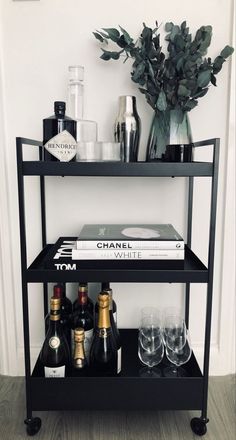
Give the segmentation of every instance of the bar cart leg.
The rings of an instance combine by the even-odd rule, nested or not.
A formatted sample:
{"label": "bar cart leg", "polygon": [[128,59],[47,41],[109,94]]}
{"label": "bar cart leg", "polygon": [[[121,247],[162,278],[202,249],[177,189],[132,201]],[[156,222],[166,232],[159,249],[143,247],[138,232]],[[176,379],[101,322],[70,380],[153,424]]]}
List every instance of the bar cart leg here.
{"label": "bar cart leg", "polygon": [[30,357],[30,346],[29,323],[28,296],[28,286],[26,277],[27,261],[26,235],[25,222],[24,188],[24,182],[22,168],[22,142],[21,138],[17,138],[17,154],[18,176],[18,187],[19,209],[20,231],[21,264],[22,288],[22,302],[24,319],[23,320],[24,342],[25,370],[26,401],[26,405],[27,417],[24,422],[27,426],[26,430],[28,435],[31,436],[37,434],[41,427],[41,419],[37,417],[32,417],[32,407],[31,402],[30,381],[31,370]]}
{"label": "bar cart leg", "polygon": [[[192,227],[193,205],[193,196],[194,178],[190,176],[189,180],[189,184],[188,205],[188,220],[187,225],[188,223],[187,234],[187,244],[191,249],[192,235]],[[210,421],[202,415],[199,419],[198,417],[193,418],[190,423],[192,431],[197,435],[202,436],[206,434],[207,430],[206,424]],[[190,283],[186,283],[185,294],[185,320],[187,328],[189,328],[189,319],[190,297]]]}
{"label": "bar cart leg", "polygon": [[28,302],[28,286],[24,279],[24,274],[22,274],[22,293],[24,317],[25,317],[23,325],[24,327],[24,336],[25,358],[25,373],[26,395],[26,405],[27,417],[24,421],[27,427],[26,428],[27,434],[30,436],[37,434],[41,427],[41,419],[37,417],[32,417],[32,410],[30,389],[30,385],[29,380],[31,372],[30,359],[30,348],[29,325]]}
{"label": "bar cart leg", "polygon": [[30,436],[37,434],[41,427],[41,419],[38,417],[32,417],[32,410],[30,389],[30,385],[29,380],[31,372],[30,359],[30,349],[29,326],[28,303],[28,286],[24,279],[23,275],[22,282],[22,289],[23,307],[25,319],[23,324],[24,326],[24,339],[25,345],[24,343],[25,351],[25,374],[26,396],[26,405],[27,417],[24,421],[27,427],[26,428],[27,434]]}
{"label": "bar cart leg", "polygon": [[212,307],[213,285],[214,258],[215,240],[216,217],[217,199],[218,174],[219,158],[219,146],[220,144],[219,139],[214,139],[213,146],[214,147],[213,154],[213,172],[211,192],[211,199],[210,222],[209,239],[208,262],[209,279],[208,280],[207,296],[205,328],[204,360],[203,371],[204,382],[203,387],[203,400],[201,418],[193,418],[190,423],[193,432],[200,436],[206,434],[207,430],[206,424],[210,421],[207,417],[208,384],[209,382],[209,363],[210,347],[211,329]]}

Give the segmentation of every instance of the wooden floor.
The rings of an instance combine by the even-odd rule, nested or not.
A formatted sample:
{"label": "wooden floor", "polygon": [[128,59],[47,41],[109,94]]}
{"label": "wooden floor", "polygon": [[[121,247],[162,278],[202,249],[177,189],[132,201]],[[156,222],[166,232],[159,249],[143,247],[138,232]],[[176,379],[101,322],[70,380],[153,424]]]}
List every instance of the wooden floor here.
{"label": "wooden floor", "polygon": [[[189,423],[192,417],[200,415],[199,412],[178,411],[164,412],[147,411],[139,412],[97,412],[39,412],[34,416],[40,416],[42,420],[42,427],[40,431],[34,438],[40,440],[187,440],[200,438],[192,433]],[[215,377],[210,379],[210,385],[208,415],[210,420],[207,433],[203,438],[207,440],[236,440],[235,387],[235,376],[226,376],[224,377]],[[0,440],[17,440],[29,438],[26,434],[25,427],[23,423],[25,416],[24,382],[22,378],[15,378],[0,376]]]}

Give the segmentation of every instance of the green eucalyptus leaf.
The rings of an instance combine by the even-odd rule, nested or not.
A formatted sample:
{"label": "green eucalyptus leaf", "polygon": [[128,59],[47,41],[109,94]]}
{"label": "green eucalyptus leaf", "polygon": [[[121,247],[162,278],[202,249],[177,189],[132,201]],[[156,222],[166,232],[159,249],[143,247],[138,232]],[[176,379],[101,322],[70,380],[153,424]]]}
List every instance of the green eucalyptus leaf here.
{"label": "green eucalyptus leaf", "polygon": [[179,81],[180,86],[181,85],[184,85],[189,91],[193,91],[197,87],[197,83],[196,79],[192,78],[194,79],[189,78],[191,79],[184,79]]}
{"label": "green eucalyptus leaf", "polygon": [[134,70],[132,75],[132,79],[134,82],[138,82],[139,78],[143,75],[146,66],[144,61],[142,61],[142,62],[138,64],[136,68]]}
{"label": "green eucalyptus leaf", "polygon": [[141,34],[142,38],[147,42],[151,41],[152,37],[152,29],[145,26]]}
{"label": "green eucalyptus leaf", "polygon": [[133,40],[130,36],[128,32],[120,26],[119,27],[124,36],[124,38],[127,44],[130,45],[133,41]]}
{"label": "green eucalyptus leaf", "polygon": [[193,54],[194,54],[198,51],[199,47],[199,42],[198,42],[194,40],[194,42],[193,40],[190,46],[190,53]]}
{"label": "green eucalyptus leaf", "polygon": [[148,61],[148,70],[150,75],[153,80],[154,82],[155,80],[155,74],[153,68],[153,67],[150,61]]}
{"label": "green eucalyptus leaf", "polygon": [[176,69],[179,71],[183,69],[184,62],[184,58],[182,57],[183,58],[179,58],[176,64]]}
{"label": "green eucalyptus leaf", "polygon": [[203,40],[202,41],[199,47],[199,51],[202,55],[206,55],[208,47],[210,46],[211,40],[211,35],[207,33],[206,33]]}
{"label": "green eucalyptus leaf", "polygon": [[186,86],[188,81],[188,79],[184,78],[180,80],[179,79],[179,84]]}
{"label": "green eucalyptus leaf", "polygon": [[107,51],[103,49],[102,48],[103,54],[100,58],[106,61],[112,59],[116,60],[119,59],[120,55],[121,52],[109,51]]}
{"label": "green eucalyptus leaf", "polygon": [[146,94],[147,92],[147,90],[143,88],[139,88],[139,90],[142,94]]}
{"label": "green eucalyptus leaf", "polygon": [[198,105],[198,101],[193,99],[189,100],[185,103],[185,104],[183,108],[184,111],[190,111]]}
{"label": "green eucalyptus leaf", "polygon": [[198,86],[204,88],[202,87],[206,87],[209,83],[211,79],[211,71],[209,70],[203,70],[205,71],[201,71],[198,76],[197,81]]}
{"label": "green eucalyptus leaf", "polygon": [[124,37],[124,35],[121,35],[117,41],[117,45],[122,48],[125,48],[126,50],[129,49],[128,45]]}
{"label": "green eucalyptus leaf", "polygon": [[109,37],[112,41],[117,42],[119,40],[120,34],[118,30],[114,28],[103,28],[103,30],[107,33]]}
{"label": "green eucalyptus leaf", "polygon": [[108,43],[107,39],[102,36],[102,35],[97,32],[93,32],[93,34],[97,40],[98,39],[100,42],[104,43],[102,42],[106,42],[108,45]]}
{"label": "green eucalyptus leaf", "polygon": [[170,38],[171,42],[174,42],[175,38],[180,32],[180,27],[178,25],[174,25],[172,29],[170,34]]}
{"label": "green eucalyptus leaf", "polygon": [[222,68],[222,66],[225,61],[225,59],[221,56],[220,55],[214,60],[213,67],[213,74],[215,74],[219,73]]}
{"label": "green eucalyptus leaf", "polygon": [[150,95],[147,91],[146,95],[146,99],[150,106],[155,110],[156,110],[156,104],[157,100],[156,96]]}
{"label": "green eucalyptus leaf", "polygon": [[[192,40],[192,38],[191,34],[188,34],[186,37],[186,41],[190,44]],[[186,32],[189,32],[189,28],[186,28]]]}
{"label": "green eucalyptus leaf", "polygon": [[105,38],[110,39],[109,35],[107,33],[100,31],[99,30],[100,35],[101,35]]}
{"label": "green eucalyptus leaf", "polygon": [[111,51],[111,58],[115,60],[118,60],[120,57],[120,53],[122,52],[117,52],[113,51],[112,53]]}
{"label": "green eucalyptus leaf", "polygon": [[234,50],[234,48],[230,46],[226,45],[228,46],[224,46],[226,47],[221,51],[220,56],[224,58],[225,59],[229,57],[229,56],[233,54]]}
{"label": "green eucalyptus leaf", "polygon": [[209,33],[212,34],[212,26],[210,25],[206,25],[208,26],[204,26],[204,30]]}
{"label": "green eucalyptus leaf", "polygon": [[139,77],[141,78],[137,81],[141,86],[144,86],[146,84],[146,80],[144,76],[143,77]]}
{"label": "green eucalyptus leaf", "polygon": [[195,98],[193,99],[205,96],[208,91],[208,88],[207,87],[199,90],[198,88],[198,91],[192,95],[192,98]]}
{"label": "green eucalyptus leaf", "polygon": [[174,26],[175,25],[171,22],[167,22],[165,25],[165,31],[167,32],[171,32]]}
{"label": "green eucalyptus leaf", "polygon": [[110,52],[104,51],[103,51],[103,53],[100,57],[101,59],[107,61],[111,59]]}
{"label": "green eucalyptus leaf", "polygon": [[177,91],[178,96],[183,97],[189,96],[190,92],[188,88],[187,90],[187,87],[183,86],[185,85],[180,84]]}
{"label": "green eucalyptus leaf", "polygon": [[159,54],[158,53],[153,46],[151,46],[148,52],[148,58],[152,60],[158,57]]}
{"label": "green eucalyptus leaf", "polygon": [[154,81],[149,81],[151,80],[147,81],[147,89],[150,94],[154,96],[157,94],[157,88],[153,82]]}
{"label": "green eucalyptus leaf", "polygon": [[160,111],[165,111],[167,108],[167,104],[165,92],[162,90],[159,94],[156,104],[157,109]]}
{"label": "green eucalyptus leaf", "polygon": [[187,26],[186,21],[186,20],[182,22],[181,26],[181,30],[184,31],[186,30],[186,24]]}
{"label": "green eucalyptus leaf", "polygon": [[158,35],[160,34],[156,35],[153,39],[154,46],[156,50],[160,48],[160,35]]}
{"label": "green eucalyptus leaf", "polygon": [[215,75],[211,74],[211,82],[214,86],[218,86],[216,84],[216,79]]}
{"label": "green eucalyptus leaf", "polygon": [[201,28],[197,30],[195,37],[195,41],[200,42],[202,38],[202,29]]}
{"label": "green eucalyptus leaf", "polygon": [[207,48],[210,46],[211,42],[212,34],[208,32],[207,31],[204,35],[204,47],[208,47]]}
{"label": "green eucalyptus leaf", "polygon": [[176,47],[179,51],[182,51],[183,50],[185,46],[185,42],[182,36],[180,35],[176,35],[175,40],[174,38],[174,43]]}

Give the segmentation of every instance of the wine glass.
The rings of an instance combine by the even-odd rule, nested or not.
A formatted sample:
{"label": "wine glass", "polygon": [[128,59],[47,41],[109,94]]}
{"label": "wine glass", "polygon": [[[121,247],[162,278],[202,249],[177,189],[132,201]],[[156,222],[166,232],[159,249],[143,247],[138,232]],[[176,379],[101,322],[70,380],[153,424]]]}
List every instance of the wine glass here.
{"label": "wine glass", "polygon": [[174,351],[180,350],[185,344],[186,343],[187,333],[186,325],[184,320],[181,316],[177,315],[169,315],[165,317],[163,327],[163,337],[165,345],[170,349]]}
{"label": "wine glass", "polygon": [[192,353],[192,351],[189,332],[187,330],[186,332],[186,340],[185,344],[181,347],[181,343],[179,347],[178,348],[176,344],[173,344],[173,349],[171,349],[166,343],[165,350],[167,359],[174,365],[168,367],[164,369],[164,375],[168,377],[182,377],[186,376],[186,371],[180,366],[188,362],[191,357]]}
{"label": "wine glass", "polygon": [[141,324],[139,331],[138,344],[138,355],[141,362],[148,367],[142,369],[140,373],[143,377],[160,377],[160,370],[155,368],[161,361],[164,355],[164,350],[162,334],[161,329],[160,320],[157,316],[151,315],[142,317]]}
{"label": "wine glass", "polygon": [[151,319],[152,317],[157,320],[160,321],[160,314],[159,310],[155,307],[146,306],[141,309],[141,323],[144,318],[149,318]]}

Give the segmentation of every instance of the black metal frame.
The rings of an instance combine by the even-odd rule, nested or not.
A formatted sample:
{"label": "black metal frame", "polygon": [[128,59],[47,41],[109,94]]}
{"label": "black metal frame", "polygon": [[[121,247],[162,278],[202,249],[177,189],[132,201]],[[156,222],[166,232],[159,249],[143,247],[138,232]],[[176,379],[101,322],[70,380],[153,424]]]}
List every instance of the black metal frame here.
{"label": "black metal frame", "polygon": [[[204,424],[208,423],[207,414],[208,382],[213,284],[214,252],[219,156],[219,139],[212,139],[198,142],[193,144],[194,148],[213,145],[213,162],[166,163],[148,163],[144,162],[130,163],[78,163],[42,162],[42,143],[31,139],[17,138],[17,161],[21,254],[22,291],[25,362],[27,425],[36,420],[32,416],[32,410],[62,409],[65,403],[65,409],[92,408],[102,408],[96,401],[92,402],[90,396],[86,397],[87,381],[97,389],[102,389],[105,400],[109,399],[109,408],[141,408],[141,403],[137,399],[127,400],[127,393],[124,401],[121,384],[125,384],[133,395],[143,393],[148,389],[151,395],[151,390],[157,388],[159,394],[172,397],[164,397],[162,401],[152,398],[145,408],[174,409],[201,409],[201,417],[197,420]],[[100,276],[111,281],[130,282],[177,282],[186,284],[185,303],[185,315],[187,326],[189,325],[190,283],[195,282],[207,283],[207,297],[205,327],[203,374],[201,373],[194,357],[190,366],[194,364],[195,377],[174,379],[160,378],[150,381],[139,377],[135,374],[130,373],[128,355],[127,356],[127,369],[121,377],[113,378],[68,378],[56,380],[45,379],[37,375],[37,363],[32,376],[30,361],[30,340],[28,302],[28,283],[33,282],[43,283],[44,298],[44,315],[48,313],[48,296],[47,283],[53,281],[78,281],[86,279],[90,281],[102,281]],[[50,245],[47,244],[46,231],[45,176],[130,176],[151,177],[155,176],[170,177],[181,176],[189,178],[186,261],[186,265],[183,270],[157,270],[152,266],[140,270],[134,267],[126,269],[120,268],[118,262],[115,267],[99,269],[89,267],[76,271],[62,272],[47,270],[43,267],[43,259]],[[194,176],[208,176],[212,177],[208,261],[207,269],[191,250]],[[41,217],[42,231],[42,244],[43,250],[31,265],[27,268],[27,254],[25,220],[24,185],[24,177],[34,175],[40,176]],[[83,404],[78,403],[77,394],[73,392],[70,396],[70,403],[63,400],[62,405],[58,404],[60,399],[53,399],[57,402],[53,409],[53,400],[47,399],[58,392],[61,397],[74,388],[78,382],[83,395]],[[37,146],[39,150],[39,161],[23,161],[23,145]],[[133,338],[132,330],[127,330],[125,334],[125,339]],[[38,417],[34,433],[40,429]],[[201,430],[196,429],[191,425],[193,430],[198,434]],[[112,392],[115,392],[116,399],[112,399]],[[183,397],[182,403],[178,398],[179,394]],[[148,400],[142,398],[142,404]],[[106,402],[102,407],[107,408]]]}

